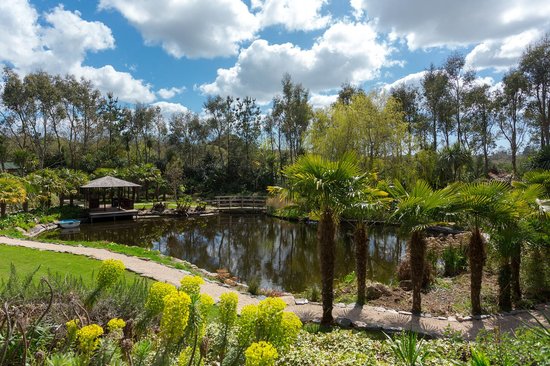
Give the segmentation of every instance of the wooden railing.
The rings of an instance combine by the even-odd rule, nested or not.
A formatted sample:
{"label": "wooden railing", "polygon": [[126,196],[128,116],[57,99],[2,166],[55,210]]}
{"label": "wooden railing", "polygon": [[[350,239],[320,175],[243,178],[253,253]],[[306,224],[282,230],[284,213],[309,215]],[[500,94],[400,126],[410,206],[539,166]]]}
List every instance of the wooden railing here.
{"label": "wooden railing", "polygon": [[265,209],[266,205],[266,196],[217,196],[208,202],[213,206],[221,210],[242,209],[256,209],[261,210]]}

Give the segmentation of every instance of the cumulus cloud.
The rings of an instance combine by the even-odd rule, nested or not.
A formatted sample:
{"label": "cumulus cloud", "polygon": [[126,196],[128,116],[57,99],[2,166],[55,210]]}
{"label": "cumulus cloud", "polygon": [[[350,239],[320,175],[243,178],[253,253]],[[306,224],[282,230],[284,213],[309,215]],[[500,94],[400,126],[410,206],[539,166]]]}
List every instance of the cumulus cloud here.
{"label": "cumulus cloud", "polygon": [[166,88],[161,88],[161,89],[157,91],[157,93],[161,98],[166,99],[170,99],[177,95],[182,93],[185,91],[185,87],[177,88],[178,87],[173,87],[168,89]]}
{"label": "cumulus cloud", "polygon": [[218,69],[216,78],[214,82],[200,86],[200,90],[206,94],[236,95],[240,96],[249,95],[255,96],[260,102],[269,101],[280,89],[280,82],[283,75],[288,72],[295,82],[299,82],[314,92],[336,89],[344,82],[359,83],[375,78],[382,67],[392,63],[387,59],[392,51],[390,46],[378,39],[377,34],[369,23],[359,23],[337,22],[326,30],[310,49],[304,49],[290,43],[278,44],[271,44],[262,39],[254,41],[248,48],[242,50],[234,67]]}
{"label": "cumulus cloud", "polygon": [[261,27],[266,27],[274,25],[281,25],[290,31],[294,31],[298,30],[307,31],[324,28],[329,23],[331,19],[330,15],[322,15],[322,9],[328,2],[328,0],[303,0],[299,1],[291,0],[252,0],[251,4],[253,9],[260,9],[256,16],[259,20]]}
{"label": "cumulus cloud", "polygon": [[176,113],[185,113],[189,111],[189,109],[181,104],[179,103],[173,103],[162,101],[158,102],[156,102],[152,104],[151,105],[155,107],[159,107],[161,110],[162,115],[167,119],[171,116]]}
{"label": "cumulus cloud", "polygon": [[376,19],[380,30],[394,33],[406,39],[409,48],[413,49],[440,46],[459,46],[468,45],[490,40],[496,40],[515,35],[530,29],[546,29],[550,24],[550,3],[546,0],[490,0],[480,1],[474,0],[452,1],[426,0],[407,1],[395,0],[350,0],[350,4],[355,10],[355,14],[364,14],[372,19]]}
{"label": "cumulus cloud", "polygon": [[333,104],[337,100],[338,96],[338,94],[334,94],[326,95],[314,93],[310,96],[309,102],[315,110],[316,109],[321,109],[327,107],[328,107]]}
{"label": "cumulus cloud", "polygon": [[0,3],[0,61],[12,66],[17,71],[22,74],[40,70],[55,74],[72,74],[78,77],[84,77],[91,80],[97,88],[104,92],[113,91],[122,101],[133,102],[137,101],[150,102],[155,99],[155,95],[150,90],[150,86],[139,80],[134,79],[129,73],[119,72],[110,65],[98,68],[83,65],[87,53],[111,49],[115,47],[115,41],[111,31],[106,25],[100,22],[83,20],[80,13],[65,10],[63,6],[59,6],[41,15],[25,0],[5,0]]}
{"label": "cumulus cloud", "polygon": [[204,57],[209,58],[235,55],[238,51],[241,42],[252,39],[259,25],[257,19],[243,2],[239,0],[210,0],[206,1],[186,0],[175,1],[169,0],[100,0],[99,9],[114,9],[121,13],[134,27],[138,29],[147,43],[153,45],[159,44],[168,53],[177,58],[185,56],[192,58]]}
{"label": "cumulus cloud", "polygon": [[479,44],[466,56],[466,66],[472,68],[479,70],[493,68],[498,71],[504,71],[516,62],[521,56],[527,45],[542,37],[543,33],[541,30],[536,30],[532,29],[513,36],[507,37],[502,40],[496,41],[486,41]]}
{"label": "cumulus cloud", "polygon": [[422,81],[426,72],[427,71],[422,71],[415,73],[409,74],[397,80],[392,83],[384,85],[383,88],[386,91],[390,91],[393,89],[403,85],[417,88],[421,87]]}

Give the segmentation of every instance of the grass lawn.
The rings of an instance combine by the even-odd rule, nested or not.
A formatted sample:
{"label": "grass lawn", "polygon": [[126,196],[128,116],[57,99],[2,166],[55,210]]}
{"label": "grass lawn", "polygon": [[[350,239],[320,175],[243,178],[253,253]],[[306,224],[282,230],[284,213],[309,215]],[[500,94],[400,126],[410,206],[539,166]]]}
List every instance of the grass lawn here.
{"label": "grass lawn", "polygon": [[[98,274],[97,273],[102,261],[92,259],[82,256],[65,253],[59,253],[6,245],[0,245],[0,281],[9,279],[11,263],[15,265],[16,269],[19,274],[24,275],[33,271],[40,266],[40,268],[34,277],[38,281],[43,275],[47,275],[49,270],[52,273],[66,274],[81,277],[85,284],[91,284],[94,274]],[[126,270],[125,275],[127,282],[134,282],[132,281],[140,276]]]}

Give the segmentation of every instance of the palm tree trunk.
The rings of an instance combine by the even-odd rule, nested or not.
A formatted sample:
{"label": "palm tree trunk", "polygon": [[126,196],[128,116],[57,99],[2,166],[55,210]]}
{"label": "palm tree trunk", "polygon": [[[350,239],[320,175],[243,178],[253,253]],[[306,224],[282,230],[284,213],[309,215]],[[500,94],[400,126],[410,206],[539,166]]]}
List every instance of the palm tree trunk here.
{"label": "palm tree trunk", "polygon": [[470,239],[469,254],[469,262],[471,274],[471,297],[472,315],[481,315],[481,295],[480,297],[482,281],[483,269],[485,261],[485,251],[483,239],[480,230],[476,227],[473,231]]}
{"label": "palm tree trunk", "polygon": [[512,307],[511,300],[511,289],[510,285],[511,281],[511,272],[510,257],[506,256],[501,259],[502,262],[499,271],[498,279],[499,289],[499,306],[500,310],[505,311],[510,311]]}
{"label": "palm tree trunk", "polygon": [[517,305],[517,304],[521,299],[520,271],[521,263],[521,246],[518,244],[514,250],[511,257],[511,288],[512,294],[511,294],[513,302]]}
{"label": "palm tree trunk", "polygon": [[335,244],[334,240],[335,234],[335,224],[332,211],[327,209],[322,213],[318,228],[318,237],[320,260],[322,283],[322,301],[323,313],[321,323],[323,325],[330,325],[333,321],[332,313],[334,292],[333,291],[334,272],[335,252]]}
{"label": "palm tree trunk", "polygon": [[426,243],[421,232],[419,231],[413,231],[411,237],[409,255],[410,259],[411,279],[413,291],[412,312],[414,314],[421,314],[421,291],[425,264],[424,266],[426,247]]}
{"label": "palm tree trunk", "polygon": [[357,226],[355,232],[356,260],[357,288],[357,305],[363,305],[366,301],[366,272],[367,250],[368,250],[367,243],[368,240],[366,231],[365,224],[361,222]]}

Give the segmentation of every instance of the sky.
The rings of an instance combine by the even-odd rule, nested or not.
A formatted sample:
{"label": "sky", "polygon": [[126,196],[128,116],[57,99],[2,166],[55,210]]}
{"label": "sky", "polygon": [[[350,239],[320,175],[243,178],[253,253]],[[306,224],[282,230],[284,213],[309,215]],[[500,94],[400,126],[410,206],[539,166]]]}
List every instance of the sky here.
{"label": "sky", "polygon": [[402,82],[417,84],[431,62],[438,66],[454,51],[466,56],[467,67],[475,69],[482,82],[497,83],[507,69],[515,65],[526,46],[550,31],[550,1],[546,0],[205,0],[0,0],[0,66],[10,66],[21,75],[40,70],[55,74],[71,74],[89,79],[102,93],[113,92],[124,104],[143,103],[160,106],[166,114],[189,110],[199,113],[208,95],[253,96],[265,109],[276,94],[280,93],[282,76],[286,73],[310,90],[310,102],[316,107],[323,107],[333,102],[341,84],[350,83],[368,90],[390,87]]}

